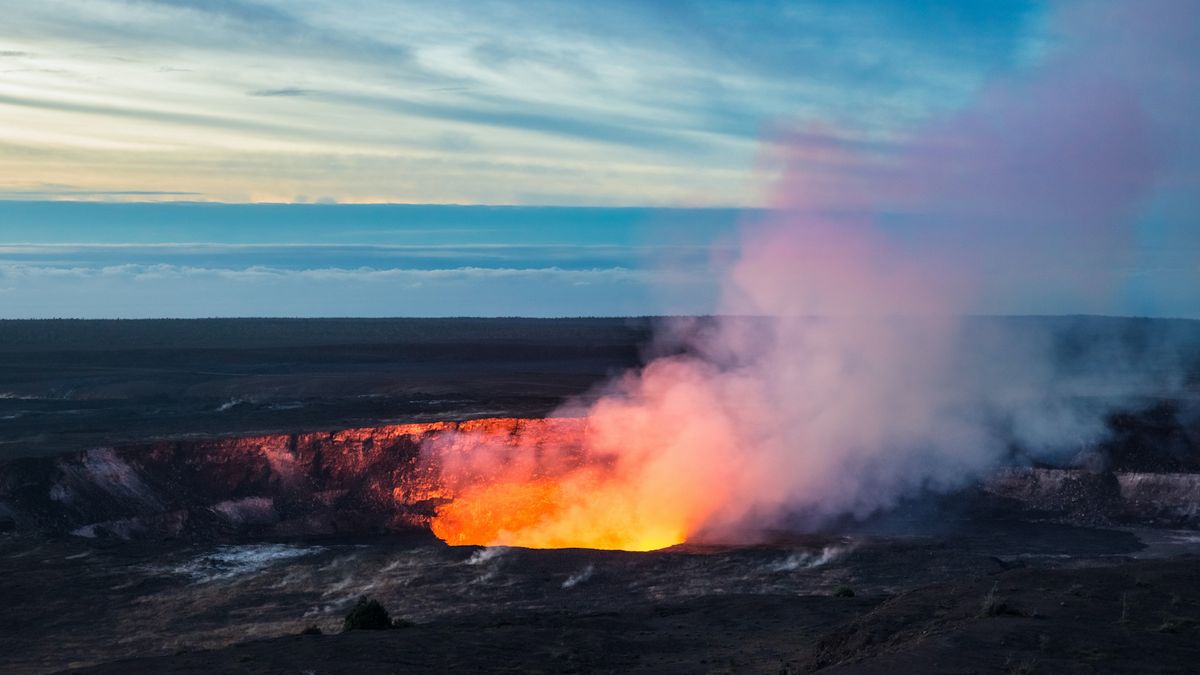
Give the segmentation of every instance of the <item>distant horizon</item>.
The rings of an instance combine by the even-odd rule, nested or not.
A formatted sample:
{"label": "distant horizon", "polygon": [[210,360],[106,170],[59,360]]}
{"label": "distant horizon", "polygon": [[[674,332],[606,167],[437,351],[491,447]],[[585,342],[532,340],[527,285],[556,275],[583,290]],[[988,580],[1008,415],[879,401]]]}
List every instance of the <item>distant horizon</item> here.
{"label": "distant horizon", "polygon": [[[705,315],[720,309],[724,268],[739,255],[740,237],[776,215],[764,209],[636,207],[171,203],[167,202],[0,201],[0,318],[23,318],[380,317],[527,317]],[[1200,318],[1200,289],[1187,283],[1200,250],[1149,244],[1131,250],[1122,288],[1101,300],[1049,292],[1018,268],[1003,265],[981,270],[982,298],[970,313],[994,315],[1097,315]],[[946,242],[944,225],[886,213],[880,224],[903,246],[917,252]],[[970,241],[952,247],[950,257],[975,255]],[[822,217],[852,217],[856,214],[824,213]]]}
{"label": "distant horizon", "polygon": [[288,206],[309,207],[426,207],[507,209],[652,210],[735,211],[768,211],[770,207],[761,205],[721,204],[702,204],[698,205],[643,203],[622,203],[618,204],[592,203],[558,203],[482,202],[364,201],[242,201],[174,199],[143,200],[71,198],[31,199],[7,196],[0,192],[0,203],[35,205],[64,204],[136,206],[224,206],[247,207],[261,206],[272,207]]}
{"label": "distant horizon", "polygon": [[[490,320],[539,321],[636,320],[746,318],[771,319],[789,318],[730,314],[654,314],[648,315],[574,315],[552,316],[488,315],[375,316],[228,316],[172,317],[167,316],[130,318],[112,317],[90,317],[0,318],[0,322],[193,322],[214,321],[388,321]],[[1008,319],[1081,319],[1200,322],[1200,317],[1119,315],[1109,314],[1065,313],[1061,314],[976,314],[954,315],[950,318],[965,320]],[[895,315],[886,317],[875,317],[885,319],[920,318],[916,315]],[[818,320],[821,316],[792,317]]]}

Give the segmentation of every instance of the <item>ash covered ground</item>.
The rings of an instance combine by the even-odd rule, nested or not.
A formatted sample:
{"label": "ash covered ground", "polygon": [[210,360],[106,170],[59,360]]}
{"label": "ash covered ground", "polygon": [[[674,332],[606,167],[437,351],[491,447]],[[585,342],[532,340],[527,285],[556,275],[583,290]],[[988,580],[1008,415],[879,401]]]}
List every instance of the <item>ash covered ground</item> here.
{"label": "ash covered ground", "polygon": [[[0,322],[0,671],[40,673],[79,668],[87,672],[762,672],[766,673],[983,672],[1196,672],[1200,645],[1200,325],[1169,321],[1163,343],[1163,322],[1092,319],[1013,319],[1054,335],[1066,361],[1078,342],[1138,343],[1162,356],[1139,361],[1178,369],[1186,385],[1175,398],[1125,398],[1103,442],[1064,454],[1061,462],[1032,461],[1014,447],[1010,464],[978,484],[947,494],[918,495],[889,512],[810,529],[773,529],[750,546],[698,541],[651,553],[448,546],[428,532],[428,503],[390,498],[392,484],[416,444],[392,425],[498,417],[537,418],[647,357],[651,320],[393,320],[142,322]],[[360,596],[370,596],[411,625],[393,630],[341,633],[342,618]],[[270,458],[288,452],[296,479],[283,481]]]}

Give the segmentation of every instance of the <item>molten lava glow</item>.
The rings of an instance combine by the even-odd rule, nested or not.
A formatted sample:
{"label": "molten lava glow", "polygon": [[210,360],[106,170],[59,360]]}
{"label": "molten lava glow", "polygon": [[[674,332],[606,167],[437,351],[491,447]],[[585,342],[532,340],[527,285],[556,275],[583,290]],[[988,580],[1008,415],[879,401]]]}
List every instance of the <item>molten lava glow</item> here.
{"label": "molten lava glow", "polygon": [[535,548],[585,548],[645,551],[667,547],[684,541],[684,533],[659,523],[641,522],[629,509],[625,497],[618,491],[601,487],[598,492],[579,492],[586,487],[577,480],[557,481],[549,479],[537,479],[526,482],[500,482],[472,486],[456,496],[454,501],[442,507],[432,524],[433,533],[450,544],[513,545]]}
{"label": "molten lava glow", "polygon": [[[683,543],[716,495],[703,493],[702,486],[682,492],[653,477],[645,463],[631,460],[641,454],[607,448],[602,437],[590,432],[584,419],[480,420],[448,433],[435,434],[424,444],[422,461],[437,487],[428,497],[439,503],[430,527],[439,538],[454,545],[504,545],[537,548],[587,548],[647,551]],[[670,476],[672,484],[681,485],[688,480],[688,473],[661,466],[660,478]]]}

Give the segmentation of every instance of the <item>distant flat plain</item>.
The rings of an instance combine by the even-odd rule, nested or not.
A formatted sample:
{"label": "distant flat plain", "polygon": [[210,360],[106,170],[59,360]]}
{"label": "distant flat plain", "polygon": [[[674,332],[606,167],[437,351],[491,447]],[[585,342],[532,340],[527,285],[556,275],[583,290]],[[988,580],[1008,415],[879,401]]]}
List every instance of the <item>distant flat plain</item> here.
{"label": "distant flat plain", "polygon": [[0,321],[0,459],[58,453],[148,439],[196,435],[332,429],[383,423],[495,415],[542,416],[572,396],[583,394],[612,375],[639,363],[641,346],[651,338],[651,319],[213,319],[100,321],[88,320]]}
{"label": "distant flat plain", "polygon": [[[51,454],[153,439],[211,435],[313,431],[403,422],[494,416],[544,416],[572,398],[595,392],[607,380],[664,349],[678,349],[655,335],[662,318],[531,318],[351,319],[0,320],[0,459]],[[965,330],[985,332],[1001,324],[1011,335],[1048,336],[1063,370],[1103,368],[1103,377],[1115,381],[1158,367],[1165,376],[1183,380],[1192,400],[1184,408],[1200,409],[1200,321],[1087,317],[972,318]]]}

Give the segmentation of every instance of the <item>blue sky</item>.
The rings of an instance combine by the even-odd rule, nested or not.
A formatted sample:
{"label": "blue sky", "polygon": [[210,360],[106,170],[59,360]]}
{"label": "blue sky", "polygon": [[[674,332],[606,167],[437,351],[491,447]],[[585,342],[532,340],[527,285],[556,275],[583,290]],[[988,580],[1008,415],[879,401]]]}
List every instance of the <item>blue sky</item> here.
{"label": "blue sky", "polygon": [[[717,288],[713,262],[733,254],[739,231],[775,203],[782,175],[850,182],[862,193],[887,192],[872,178],[931,137],[928,131],[979,105],[999,84],[1034,79],[1069,53],[1098,54],[1090,68],[1134,85],[1137,102],[1151,120],[1154,174],[1129,200],[1130,244],[1117,290],[1102,303],[1004,282],[1020,270],[996,271],[978,312],[1101,313],[1200,316],[1200,232],[1196,194],[1200,194],[1200,142],[1189,121],[1197,108],[1194,36],[1109,18],[1096,7],[1136,8],[1120,2],[814,0],[806,2],[712,0],[385,2],[378,0],[0,0],[0,317],[528,315],[534,316],[710,312]],[[919,242],[959,224],[961,199],[950,191],[916,204],[890,195],[870,208],[902,238]],[[822,209],[843,212],[864,208],[840,182]],[[963,254],[987,248],[998,238],[964,237]],[[1029,234],[1017,226],[1000,249]]]}

